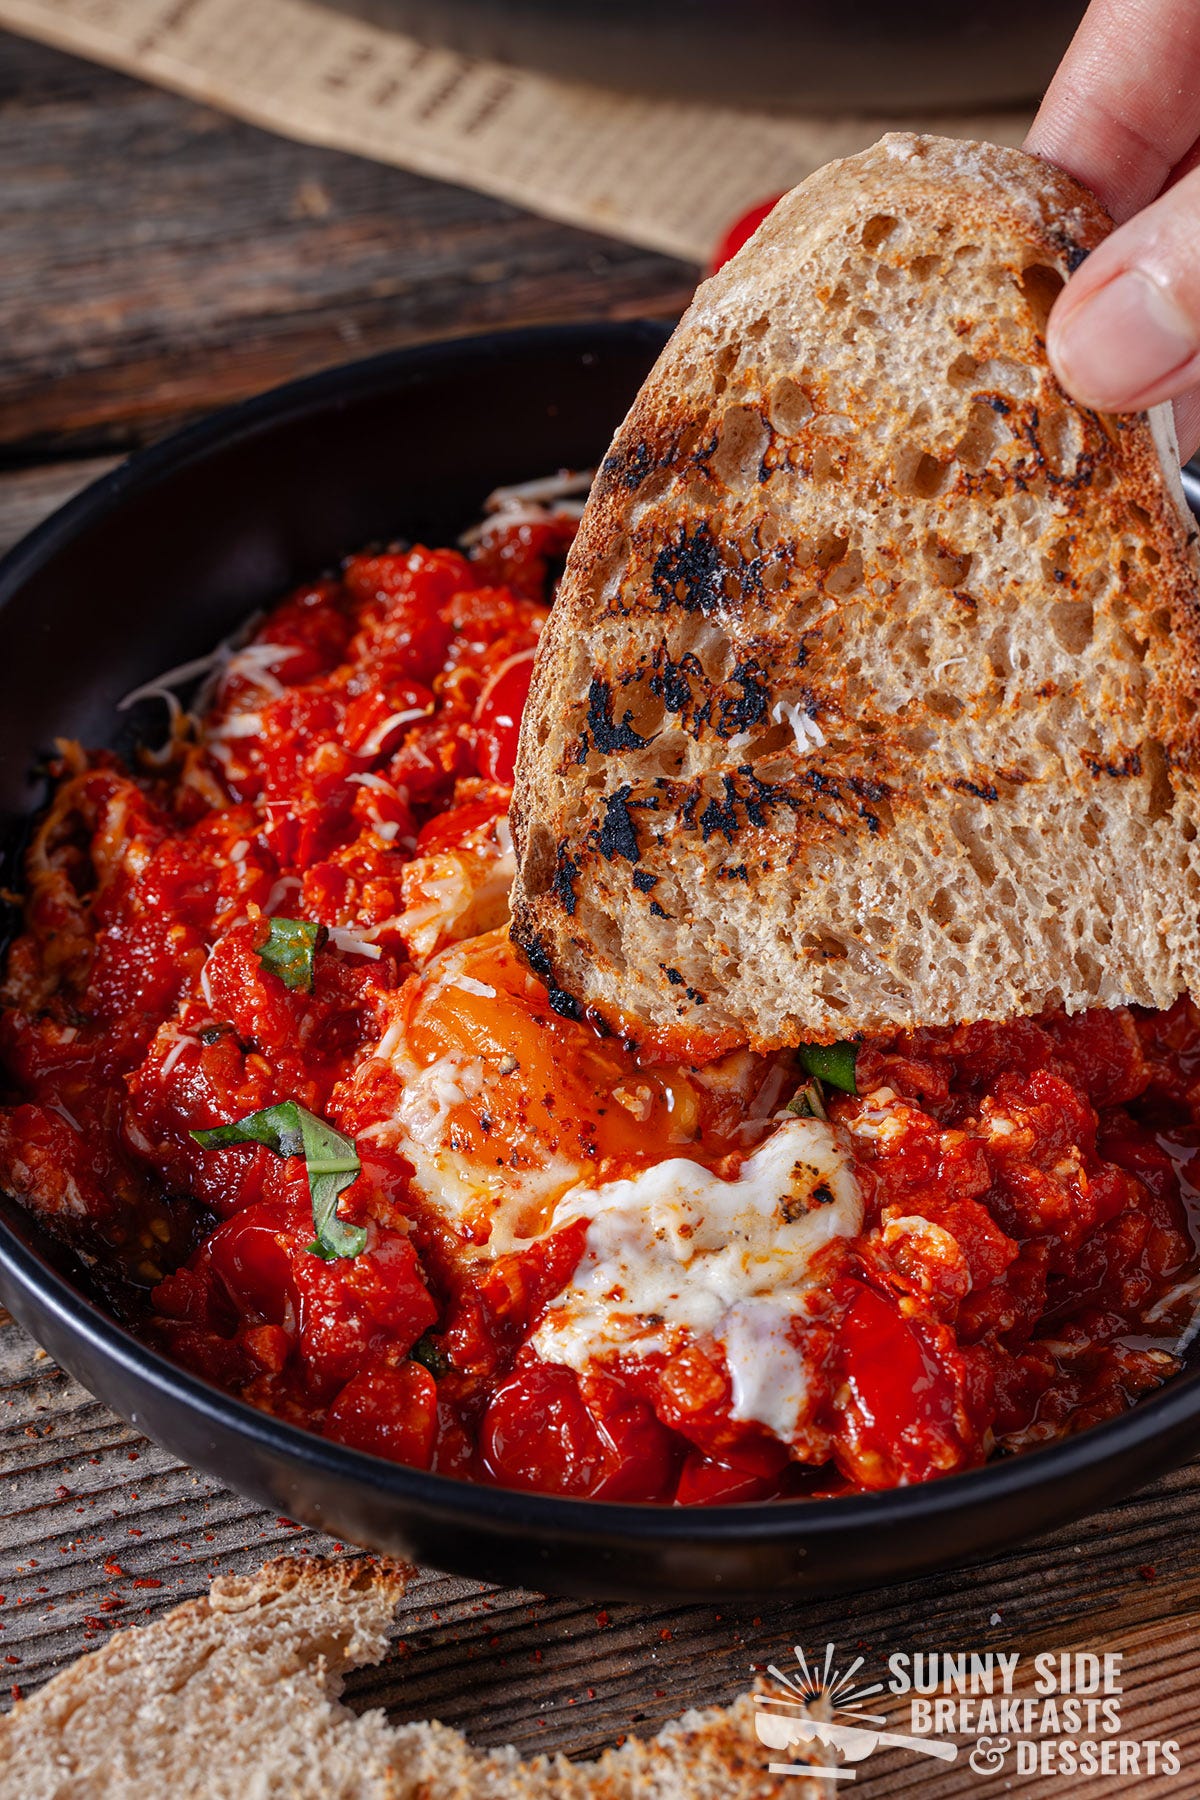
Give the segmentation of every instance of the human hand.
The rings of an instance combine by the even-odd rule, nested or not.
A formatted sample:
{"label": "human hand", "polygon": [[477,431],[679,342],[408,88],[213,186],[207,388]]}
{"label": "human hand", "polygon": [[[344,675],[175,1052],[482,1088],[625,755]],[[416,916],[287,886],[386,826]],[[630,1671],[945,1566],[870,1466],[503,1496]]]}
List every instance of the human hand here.
{"label": "human hand", "polygon": [[1181,451],[1186,459],[1200,447],[1200,7],[1195,0],[1093,0],[1044,98],[1024,147],[1077,177],[1100,197],[1119,227],[1074,273],[1052,310],[1046,342],[1050,361],[1063,386],[1077,401],[1107,412],[1138,410],[1174,399]]}

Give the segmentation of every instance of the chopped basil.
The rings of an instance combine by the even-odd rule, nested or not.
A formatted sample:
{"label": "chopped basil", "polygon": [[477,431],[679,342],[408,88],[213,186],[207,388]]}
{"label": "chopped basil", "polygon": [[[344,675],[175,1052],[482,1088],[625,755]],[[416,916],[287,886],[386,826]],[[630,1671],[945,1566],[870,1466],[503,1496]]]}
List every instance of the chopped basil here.
{"label": "chopped basil", "polygon": [[314,921],[271,917],[267,938],[257,953],[263,967],[278,975],[289,990],[313,991],[314,955],[325,935],[325,928]]}
{"label": "chopped basil", "polygon": [[857,1047],[853,1043],[843,1041],[830,1045],[801,1045],[798,1050],[798,1060],[806,1073],[829,1085],[840,1089],[852,1095],[857,1095],[856,1074]]}
{"label": "chopped basil", "polygon": [[436,1379],[445,1375],[451,1366],[445,1353],[434,1341],[430,1333],[426,1332],[412,1347],[409,1352],[410,1358],[425,1367]]}
{"label": "chopped basil", "polygon": [[232,1124],[189,1133],[204,1149],[251,1143],[263,1144],[281,1157],[304,1156],[317,1237],[306,1249],[325,1260],[356,1256],[364,1250],[368,1236],[364,1228],[346,1224],[337,1215],[337,1199],[359,1174],[361,1166],[353,1141],[292,1100],[250,1114]]}
{"label": "chopped basil", "polygon": [[827,1118],[820,1082],[811,1078],[796,1093],[786,1107],[786,1111],[798,1117],[813,1117],[823,1120]]}

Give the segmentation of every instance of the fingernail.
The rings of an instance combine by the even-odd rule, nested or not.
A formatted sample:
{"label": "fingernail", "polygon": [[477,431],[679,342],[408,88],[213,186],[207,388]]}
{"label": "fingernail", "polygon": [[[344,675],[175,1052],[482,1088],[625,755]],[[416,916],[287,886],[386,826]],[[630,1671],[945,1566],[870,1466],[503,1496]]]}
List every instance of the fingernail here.
{"label": "fingernail", "polygon": [[1192,358],[1199,347],[1196,332],[1164,289],[1140,271],[1125,270],[1067,312],[1061,323],[1052,324],[1048,344],[1051,361],[1064,387],[1081,403],[1100,410],[1117,411],[1140,405],[1142,397]]}

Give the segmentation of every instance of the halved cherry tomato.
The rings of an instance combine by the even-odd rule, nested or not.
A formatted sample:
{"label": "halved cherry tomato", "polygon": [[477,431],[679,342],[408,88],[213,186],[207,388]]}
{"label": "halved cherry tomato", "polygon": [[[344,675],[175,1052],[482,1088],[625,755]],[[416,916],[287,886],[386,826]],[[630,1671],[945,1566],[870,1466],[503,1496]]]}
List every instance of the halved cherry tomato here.
{"label": "halved cherry tomato", "polygon": [[660,1425],[649,1408],[602,1377],[593,1377],[590,1385],[602,1412],[591,1411],[574,1371],[555,1365],[532,1363],[517,1371],[494,1395],[483,1418],[480,1444],[485,1471],[496,1483],[525,1490],[627,1501],[664,1500],[674,1481],[675,1458],[670,1434]]}
{"label": "halved cherry tomato", "polygon": [[529,692],[535,652],[531,649],[520,652],[502,663],[488,681],[477,702],[474,715],[476,760],[481,773],[490,780],[510,785],[513,780],[521,717]]}
{"label": "halved cherry tomato", "polygon": [[955,1389],[949,1372],[891,1303],[874,1289],[854,1284],[859,1289],[842,1324],[840,1336],[842,1365],[852,1398],[844,1413],[837,1453],[839,1465],[865,1488],[891,1487],[901,1482],[929,1479],[962,1461],[955,1420]]}
{"label": "halved cherry tomato", "polygon": [[680,1475],[675,1502],[680,1505],[714,1505],[774,1499],[781,1491],[781,1473],[763,1474],[751,1472],[706,1456],[694,1449],[688,1456]]}
{"label": "halved cherry tomato", "polygon": [[294,1331],[300,1305],[292,1277],[290,1256],[286,1247],[294,1238],[294,1227],[282,1205],[252,1204],[218,1227],[206,1244],[207,1262],[240,1318],[284,1326]]}
{"label": "halved cherry tomato", "polygon": [[338,1441],[389,1460],[421,1468],[430,1467],[437,1431],[438,1390],[432,1375],[422,1365],[409,1360],[396,1369],[386,1368],[362,1373],[344,1385],[325,1417],[325,1434]]}

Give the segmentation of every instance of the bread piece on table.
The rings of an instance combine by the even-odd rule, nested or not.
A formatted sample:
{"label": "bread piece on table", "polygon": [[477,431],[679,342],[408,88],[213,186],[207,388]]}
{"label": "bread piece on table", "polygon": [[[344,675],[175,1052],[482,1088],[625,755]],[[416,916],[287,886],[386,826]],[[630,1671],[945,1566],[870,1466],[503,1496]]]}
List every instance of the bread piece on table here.
{"label": "bread piece on table", "polygon": [[1045,361],[1044,322],[1062,281],[1111,226],[1099,203],[1071,178],[1013,149],[894,134],[862,154],[823,168],[783,200],[740,254],[701,288],[640,393],[600,470],[538,659],[521,739],[514,818],[519,867],[513,933],[558,1000],[682,1047],[831,1041],[849,1033],[1132,1002],[1162,1006],[1199,981],[1196,700],[1198,663],[1196,531],[1183,502],[1168,414],[1102,417],[1069,401]]}
{"label": "bread piece on table", "polygon": [[636,1800],[768,1800],[818,1800],[822,1786],[767,1774],[768,1752],[755,1742],[752,1701],[684,1716],[647,1743],[634,1738],[592,1764],[573,1764],[560,1757],[522,1761],[513,1750],[477,1751],[458,1732],[433,1722],[390,1727],[379,1710],[357,1717],[337,1701],[346,1669],[381,1660],[409,1570],[393,1564],[286,1559],[269,1564],[254,1577],[218,1577],[207,1598],[186,1603],[153,1624],[117,1633],[0,1720],[0,1800]]}

